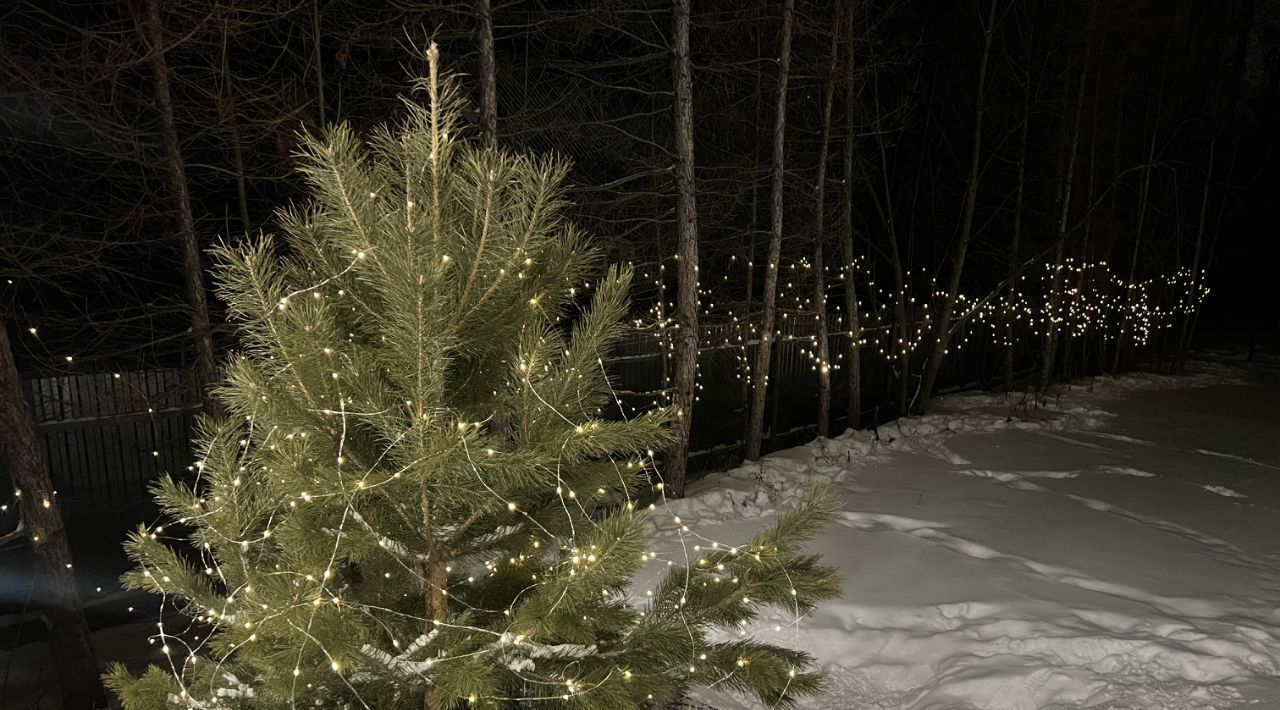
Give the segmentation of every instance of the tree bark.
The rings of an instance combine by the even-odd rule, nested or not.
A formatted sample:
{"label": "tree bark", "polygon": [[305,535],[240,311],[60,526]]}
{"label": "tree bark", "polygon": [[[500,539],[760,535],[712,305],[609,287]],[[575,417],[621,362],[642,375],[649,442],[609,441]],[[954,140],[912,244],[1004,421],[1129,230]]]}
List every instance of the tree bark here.
{"label": "tree bark", "polygon": [[1136,288],[1135,284],[1147,209],[1152,168],[1155,158],[1163,104],[1163,93],[1168,61],[1168,50],[1166,46],[1165,56],[1160,84],[1158,89],[1154,120],[1151,125],[1151,138],[1139,192],[1138,213],[1133,251],[1125,285],[1124,303],[1119,334],[1114,351],[1111,371],[1114,376],[1119,374],[1129,326],[1131,319],[1130,313]]}
{"label": "tree bark", "polygon": [[860,348],[861,332],[860,313],[857,295],[857,276],[855,260],[853,214],[853,188],[855,149],[855,87],[854,80],[855,58],[854,24],[855,6],[852,0],[846,8],[846,33],[848,45],[846,54],[845,139],[843,158],[842,248],[844,265],[845,310],[848,328],[848,360],[845,366],[848,371],[848,381],[846,427],[851,430],[859,428],[861,408],[861,367]]}
{"label": "tree bark", "polygon": [[1211,141],[1194,249],[1187,296],[1184,303],[1178,345],[1171,367],[1175,375],[1183,366],[1192,335],[1192,315],[1198,305],[1197,291],[1200,283],[1199,276],[1202,246],[1205,230],[1210,191],[1212,186],[1217,139]]}
{"label": "tree bark", "polygon": [[490,0],[475,0],[474,9],[477,21],[476,32],[476,40],[479,51],[480,63],[481,110],[480,114],[482,134],[485,146],[492,148],[497,147],[497,109],[496,86],[496,65]]}
{"label": "tree bark", "polygon": [[247,234],[251,229],[247,195],[246,174],[244,163],[242,140],[238,124],[232,79],[227,52],[227,37],[228,31],[227,24],[224,20],[222,35],[222,49],[221,60],[222,78],[225,83],[226,94],[218,96],[219,116],[226,123],[230,133],[230,145],[232,164],[236,182],[239,213],[242,231]]}
{"label": "tree bark", "polygon": [[239,212],[242,229],[246,234],[252,231],[252,224],[249,213],[247,193],[247,182],[243,154],[242,140],[235,113],[235,106],[229,103],[227,107],[227,116],[228,126],[231,132],[231,149],[233,168],[235,172]]}
{"label": "tree bark", "polygon": [[[1103,256],[1103,265],[1111,264],[1117,240],[1114,234],[1118,228],[1117,214],[1119,190],[1113,188],[1119,184],[1124,171],[1121,167],[1122,161],[1122,150],[1126,136],[1125,130],[1123,105],[1120,105],[1117,116],[1113,146],[1112,163],[1114,173],[1112,177],[1112,190],[1110,188],[1108,224],[1112,225],[1112,238],[1106,241]],[[1098,363],[1100,374],[1108,374],[1108,365],[1110,357],[1107,323],[1104,319],[1098,333]],[[1115,347],[1119,347],[1117,339]]]}
{"label": "tree bark", "polygon": [[907,416],[909,403],[910,365],[911,352],[909,348],[911,340],[906,306],[907,294],[902,257],[896,227],[891,220],[888,235],[891,263],[895,282],[894,319],[898,337],[896,342],[890,343],[899,362],[898,394],[898,405],[897,409],[899,416]]}
{"label": "tree bark", "polygon": [[821,136],[815,183],[815,221],[813,259],[814,285],[815,351],[817,360],[818,390],[817,436],[823,439],[830,434],[831,372],[827,322],[827,308],[824,249],[826,237],[825,224],[825,188],[835,86],[835,74],[838,57],[839,33],[842,8],[838,6],[833,12],[830,50],[822,103]]}
{"label": "tree bark", "polygon": [[[1090,206],[1081,218],[1081,223],[1077,227],[1083,229],[1078,248],[1075,251],[1075,280],[1070,292],[1073,300],[1077,298],[1083,285],[1085,274],[1083,265],[1088,257],[1092,234],[1092,218],[1096,195],[1096,156],[1097,152],[1099,100],[1095,97],[1093,103],[1091,124],[1088,137],[1089,141],[1087,190],[1087,199],[1085,204]],[[1073,351],[1077,341],[1075,329],[1068,329],[1064,335],[1062,370],[1064,376],[1068,381],[1077,371],[1072,369]],[[1087,365],[1087,349],[1083,344],[1080,348],[1082,357],[1080,371]],[[1084,332],[1084,341],[1087,345],[1088,332]]]}
{"label": "tree bark", "polygon": [[241,228],[247,234],[253,231],[253,224],[248,215],[248,190],[244,173],[244,148],[241,144],[241,134],[239,134],[239,126],[236,122],[236,107],[228,106],[228,122],[232,131],[232,165],[236,173],[236,196],[239,203],[239,212],[241,212]]}
{"label": "tree bark", "polygon": [[208,390],[215,377],[215,363],[207,299],[185,165],[176,128],[169,78],[169,71],[164,52],[164,35],[158,0],[149,0],[147,6],[147,31],[152,55],[151,64],[156,102],[161,122],[161,138],[164,148],[164,161],[178,218],[177,236],[181,250],[183,274],[188,305],[191,315],[191,331],[195,354],[195,392],[207,414],[218,414],[221,409]]}
{"label": "tree bark", "polygon": [[[888,182],[888,163],[882,137],[877,136],[881,158],[881,171],[884,193],[883,203],[879,192],[873,188],[867,192],[884,229],[889,249],[890,262],[894,278],[895,291],[894,306],[894,327],[898,339],[889,336],[890,351],[887,355],[890,362],[897,357],[899,364],[897,413],[901,416],[906,416],[908,403],[910,352],[908,348],[910,340],[906,312],[906,289],[903,265],[896,226],[893,215],[892,194]],[[923,151],[920,162],[923,166]],[[924,171],[918,169],[917,176]]]}
{"label": "tree bark", "polygon": [[666,460],[665,483],[672,496],[682,497],[684,493],[691,427],[696,399],[696,386],[698,343],[698,236],[692,117],[692,72],[689,51],[690,0],[675,0],[673,12],[673,81],[675,90],[674,103],[677,251],[678,284],[676,318],[676,369],[674,402],[677,417],[673,441]]}
{"label": "tree bark", "polygon": [[[750,438],[751,420],[752,385],[750,347],[754,292],[754,282],[757,234],[759,222],[759,177],[755,169],[760,165],[759,128],[761,124],[762,103],[763,70],[758,68],[756,72],[756,84],[754,92],[752,165],[751,182],[751,201],[747,239],[747,265],[745,281],[745,301],[743,313],[743,327],[747,328],[742,347],[742,385],[741,389],[742,417],[742,439],[743,445]],[[760,35],[756,32],[756,56],[760,55]]]}
{"label": "tree bark", "polygon": [[[437,622],[445,622],[448,618],[448,563],[444,556],[443,543],[436,537],[431,516],[431,494],[425,481],[421,490],[422,525],[427,537],[427,548],[425,558],[420,564],[424,610],[424,633],[432,633]],[[423,698],[423,710],[449,710],[451,706],[447,699],[434,684],[429,684]]]}
{"label": "tree bark", "polygon": [[941,311],[935,324],[934,341],[927,363],[920,391],[918,409],[921,414],[927,413],[933,387],[949,342],[951,317],[957,300],[967,249],[972,235],[977,193],[980,175],[980,160],[985,111],[985,88],[989,59],[994,35],[996,12],[996,0],[992,0],[984,32],[984,43],[980,61],[976,106],[976,115],[969,173],[966,187],[961,226],[961,232],[952,261],[952,273]]}
{"label": "tree bark", "polygon": [[1014,306],[1017,297],[1020,266],[1018,258],[1024,211],[1026,167],[1031,100],[1030,68],[1029,64],[1024,76],[1024,112],[1020,132],[1020,138],[1013,228],[1008,266],[1008,303],[1005,320],[1004,387],[1006,394],[1013,392],[1015,347],[1014,336]]}
{"label": "tree bark", "polygon": [[315,70],[315,82],[317,94],[317,117],[319,126],[324,127],[327,121],[324,85],[324,75],[322,61],[320,0],[312,0],[312,46],[313,54],[312,59]]}
{"label": "tree bark", "polygon": [[1042,396],[1047,392],[1053,376],[1058,340],[1058,311],[1061,304],[1065,246],[1068,234],[1070,209],[1079,140],[1081,117],[1086,89],[1090,51],[1086,48],[1084,66],[1081,70],[1076,109],[1066,158],[1067,164],[1063,179],[1062,198],[1048,297],[1048,304],[1046,308],[1039,382],[1039,391]]}
{"label": "tree bark", "polygon": [[23,391],[8,332],[8,317],[0,319],[0,446],[15,489],[19,510],[35,565],[51,654],[54,660],[65,710],[79,710],[106,707],[106,700],[92,646],[90,633],[78,595],[71,554],[55,489],[50,475],[46,454],[36,430],[34,416]]}
{"label": "tree bark", "polygon": [[760,335],[756,361],[752,371],[753,393],[749,434],[746,444],[746,458],[752,462],[760,457],[763,435],[763,422],[773,343],[777,285],[783,226],[783,194],[787,87],[790,71],[794,0],[783,0],[779,59],[779,74],[776,97],[776,117],[772,139],[771,233],[765,271]]}

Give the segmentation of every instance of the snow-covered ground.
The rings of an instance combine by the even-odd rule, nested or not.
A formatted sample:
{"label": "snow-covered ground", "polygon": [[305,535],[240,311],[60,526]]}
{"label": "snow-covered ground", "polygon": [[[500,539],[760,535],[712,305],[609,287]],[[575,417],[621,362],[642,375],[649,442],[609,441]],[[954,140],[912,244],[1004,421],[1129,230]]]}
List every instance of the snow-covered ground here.
{"label": "snow-covered ground", "polygon": [[[881,426],[877,443],[870,431],[791,449],[696,483],[687,499],[672,504],[657,543],[673,558],[680,558],[679,528],[688,525],[685,542],[742,542],[777,515],[812,477],[834,481],[845,505],[840,518],[813,547],[845,573],[844,594],[801,620],[781,612],[748,631],[813,653],[831,677],[828,692],[801,704],[807,710],[1029,710],[1035,708],[1280,710],[1280,359],[1248,368],[1199,362],[1187,378],[1133,376],[1076,383],[1046,408],[1011,407],[999,395],[965,394],[944,398],[934,414]],[[58,707],[53,669],[43,642],[0,651],[0,708]],[[154,613],[137,610],[131,623],[100,629],[94,636],[101,660],[155,658],[145,639],[154,629]],[[722,710],[740,710],[753,705],[710,689],[694,698]],[[138,600],[106,595],[99,603],[123,607]]]}
{"label": "snow-covered ground", "polygon": [[[934,414],[880,427],[878,444],[868,431],[791,449],[699,482],[672,510],[696,535],[739,544],[776,515],[811,477],[833,479],[845,505],[838,520],[813,547],[846,574],[843,595],[800,620],[783,613],[761,621],[752,632],[813,653],[831,677],[826,695],[804,701],[803,708],[1014,709],[1083,707],[1188,710],[1192,708],[1280,708],[1280,369],[1200,363],[1188,377],[1168,378],[1139,375],[1077,383],[1047,407],[1012,412],[1002,396],[965,394],[944,399]],[[710,689],[695,698],[724,710],[752,706]],[[675,529],[659,534],[668,552],[680,549]]]}

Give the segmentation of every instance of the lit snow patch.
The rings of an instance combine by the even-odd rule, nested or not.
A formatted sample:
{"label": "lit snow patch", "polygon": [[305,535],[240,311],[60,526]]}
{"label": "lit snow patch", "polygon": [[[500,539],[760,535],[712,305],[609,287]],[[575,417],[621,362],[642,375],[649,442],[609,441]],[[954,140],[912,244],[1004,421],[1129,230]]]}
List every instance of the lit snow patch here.
{"label": "lit snow patch", "polygon": [[1210,484],[1202,486],[1203,489],[1221,496],[1231,498],[1247,498],[1247,496],[1227,487],[1219,485]]}

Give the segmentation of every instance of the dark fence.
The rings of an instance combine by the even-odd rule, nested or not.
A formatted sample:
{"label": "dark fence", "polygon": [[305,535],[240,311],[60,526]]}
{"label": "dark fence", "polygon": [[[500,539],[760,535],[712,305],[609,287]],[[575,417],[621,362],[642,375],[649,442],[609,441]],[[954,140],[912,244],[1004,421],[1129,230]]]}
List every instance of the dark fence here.
{"label": "dark fence", "polygon": [[24,381],[49,461],[51,475],[61,502],[71,517],[115,517],[125,509],[148,501],[147,486],[162,472],[184,471],[191,461],[190,442],[197,407],[193,403],[190,371],[179,369],[153,369],[147,370],[51,376]]}
{"label": "dark fence", "polygon": [[[68,513],[77,517],[121,516],[127,508],[148,505],[147,487],[161,472],[183,473],[192,460],[190,443],[196,411],[189,370],[175,368],[43,377],[25,381],[59,495]],[[747,418],[744,363],[754,362],[758,343],[742,339],[736,326],[715,325],[702,328],[698,401],[695,406],[692,448],[695,471],[732,464],[737,460]],[[767,449],[794,446],[813,437],[817,413],[818,379],[812,357],[813,338],[803,325],[793,325],[775,342],[765,421]],[[637,413],[664,401],[671,376],[669,344],[650,330],[632,330],[604,361],[626,415]],[[862,385],[861,420],[867,426],[897,415],[898,366],[864,346],[861,370]],[[1001,367],[1003,351],[982,341],[973,347],[951,351],[940,374],[938,388],[983,384]],[[841,366],[832,374],[832,430],[844,428],[848,371]],[[836,331],[829,336],[829,350],[836,365],[847,362],[848,334]],[[923,365],[924,352],[915,352],[910,370],[917,374]],[[910,384],[913,392],[919,386],[918,374]]]}
{"label": "dark fence", "polygon": [[[744,386],[745,364],[754,362],[759,342],[739,339],[740,330],[734,326],[703,327],[700,334],[699,385],[691,443],[694,470],[713,469],[736,463],[745,434],[749,390]],[[818,375],[812,353],[815,347],[812,326],[797,317],[773,344],[770,383],[766,396],[765,437],[766,451],[802,444],[815,436],[818,404]],[[663,402],[674,373],[667,340],[650,331],[633,331],[619,343],[605,363],[628,415]],[[876,353],[874,346],[862,346],[860,420],[865,427],[899,416],[897,394],[901,376],[898,363]],[[970,346],[951,349],[940,370],[936,386],[938,390],[990,385],[1003,368],[1004,350],[980,338]],[[832,374],[831,428],[834,433],[845,427],[849,373],[846,366],[849,336],[846,332],[830,332],[828,338],[829,355],[838,368]],[[913,397],[916,393],[927,352],[918,348],[911,356],[908,388]],[[1032,348],[1018,347],[1021,354],[1015,364],[1022,371],[1030,362]],[[868,340],[877,337],[875,330],[863,334]]]}

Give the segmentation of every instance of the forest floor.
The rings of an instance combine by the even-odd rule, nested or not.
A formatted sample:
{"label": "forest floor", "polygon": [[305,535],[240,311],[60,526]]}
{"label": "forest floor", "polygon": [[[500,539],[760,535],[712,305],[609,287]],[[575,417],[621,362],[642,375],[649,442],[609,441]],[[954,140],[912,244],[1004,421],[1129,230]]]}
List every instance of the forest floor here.
{"label": "forest floor", "polygon": [[[803,708],[1020,710],[1075,707],[1186,710],[1193,708],[1280,708],[1280,358],[1244,366],[1225,363],[1197,360],[1181,378],[1135,375],[1078,381],[1045,407],[1010,407],[1003,395],[963,394],[944,398],[930,416],[914,418],[858,433],[782,451],[697,483],[671,510],[698,536],[730,544],[740,544],[775,517],[811,477],[834,481],[844,505],[839,517],[811,548],[845,573],[844,594],[801,619],[785,612],[762,618],[749,629],[760,637],[811,652],[830,677],[826,694],[801,702]],[[693,698],[723,710],[755,706],[710,689]],[[681,554],[680,536],[668,520],[658,536],[672,557]]]}

